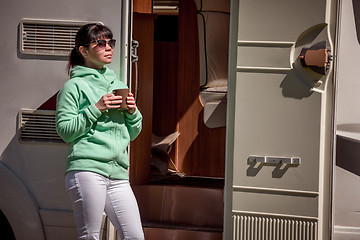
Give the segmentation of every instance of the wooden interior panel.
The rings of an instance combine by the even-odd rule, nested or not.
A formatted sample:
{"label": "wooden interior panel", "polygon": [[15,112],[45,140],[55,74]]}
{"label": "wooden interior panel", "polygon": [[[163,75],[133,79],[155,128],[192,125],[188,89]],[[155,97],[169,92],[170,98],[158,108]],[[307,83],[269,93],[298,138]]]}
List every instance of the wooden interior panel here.
{"label": "wooden interior panel", "polygon": [[199,67],[199,53],[196,6],[192,0],[181,0],[179,4],[178,31],[178,42],[154,42],[154,15],[148,14],[134,14],[134,39],[138,40],[140,44],[138,51],[139,59],[139,91],[138,106],[144,117],[142,134],[131,145],[131,159],[130,178],[133,184],[145,184],[149,181],[150,175],[151,141],[152,133],[162,137],[179,130],[180,134],[175,144],[175,148],[171,155],[179,170],[190,176],[224,177],[225,165],[225,142],[226,128],[208,129],[203,122],[203,107],[199,99]]}
{"label": "wooden interior panel", "polygon": [[178,149],[176,162],[179,169],[189,175],[193,175],[195,169],[191,166],[200,156],[197,146],[197,139],[199,134],[198,127],[198,117],[201,110],[201,105],[198,99],[199,91],[199,54],[197,29],[196,10],[195,5],[192,0],[179,1],[179,62],[178,95],[178,128],[180,135],[177,144],[177,149]]}
{"label": "wooden interior panel", "polygon": [[203,120],[203,107],[200,102],[199,97],[199,55],[198,36],[196,6],[192,0],[183,0],[179,2],[179,51],[178,106],[178,128],[180,135],[177,144],[177,157],[176,161],[180,170],[184,172],[188,175],[192,175],[212,177],[224,177],[225,165],[225,142],[226,128],[209,129],[205,126]]}
{"label": "wooden interior panel", "polygon": [[[154,46],[154,22],[155,16],[150,14],[142,14],[134,13],[133,18],[133,38],[139,42],[139,47],[137,51],[139,59],[138,64],[139,72],[137,103],[137,105],[143,116],[143,124],[142,131],[136,140],[131,143],[130,148],[130,180],[132,184],[145,184],[149,182],[150,174],[151,139],[152,133],[152,123],[153,101],[153,68]],[[133,64],[132,82],[135,83],[136,79],[135,67]],[[136,90],[132,89],[135,94]],[[133,88],[136,85],[132,84]]]}
{"label": "wooden interior panel", "polygon": [[202,176],[220,177],[223,178],[225,177],[225,154],[226,132],[226,127],[218,128],[213,128],[211,129],[206,127],[203,120],[203,108],[200,113],[199,122],[199,130],[198,147],[200,151],[200,156],[199,160],[193,163],[194,173],[195,176],[199,175]]}
{"label": "wooden interior panel", "polygon": [[153,133],[159,136],[166,136],[176,131],[177,129],[177,90],[178,68],[178,42],[166,42],[160,41],[155,43],[154,68],[154,85],[153,90],[154,94],[153,121]]}
{"label": "wooden interior panel", "polygon": [[140,13],[146,13],[151,14],[152,12],[152,0],[133,0],[133,12]]}

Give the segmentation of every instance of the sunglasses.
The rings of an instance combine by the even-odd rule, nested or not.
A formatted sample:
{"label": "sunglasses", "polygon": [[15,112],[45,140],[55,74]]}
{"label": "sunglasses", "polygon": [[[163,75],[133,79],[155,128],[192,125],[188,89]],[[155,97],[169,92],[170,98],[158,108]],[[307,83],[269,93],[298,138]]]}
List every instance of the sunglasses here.
{"label": "sunglasses", "polygon": [[114,39],[107,40],[99,39],[101,40],[96,40],[89,43],[84,46],[87,46],[93,43],[97,43],[97,45],[96,46],[100,48],[105,48],[107,43],[108,43],[110,47],[114,49],[115,47],[116,40]]}

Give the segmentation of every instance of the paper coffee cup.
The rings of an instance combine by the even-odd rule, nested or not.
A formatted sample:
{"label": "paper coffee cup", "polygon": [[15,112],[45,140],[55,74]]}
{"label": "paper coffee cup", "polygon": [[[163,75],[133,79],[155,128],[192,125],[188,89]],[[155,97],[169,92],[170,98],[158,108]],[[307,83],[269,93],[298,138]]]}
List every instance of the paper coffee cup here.
{"label": "paper coffee cup", "polygon": [[114,95],[118,96],[122,96],[122,101],[121,105],[119,109],[128,109],[126,102],[126,98],[127,98],[129,93],[129,89],[127,88],[123,88],[125,89],[116,89],[113,91]]}

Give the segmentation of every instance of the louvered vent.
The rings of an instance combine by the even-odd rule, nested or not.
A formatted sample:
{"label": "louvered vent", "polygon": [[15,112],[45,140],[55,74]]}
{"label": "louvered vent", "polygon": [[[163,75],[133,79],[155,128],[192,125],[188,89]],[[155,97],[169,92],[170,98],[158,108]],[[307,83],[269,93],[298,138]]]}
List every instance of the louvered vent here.
{"label": "louvered vent", "polygon": [[30,20],[24,19],[20,24],[20,49],[21,53],[25,54],[38,55],[61,56],[68,56],[71,50],[74,46],[75,38],[76,33],[80,27],[87,23],[83,22],[74,22],[56,21],[34,20]]}
{"label": "louvered vent", "polygon": [[293,218],[271,217],[266,216],[238,215],[233,216],[234,224],[234,235],[233,239],[238,240],[247,240],[251,239],[256,240],[313,240],[318,240],[317,231],[318,225],[316,220],[301,219]]}
{"label": "louvered vent", "polygon": [[20,140],[24,142],[49,142],[62,143],[63,141],[57,133],[56,129],[55,120],[55,111],[33,110],[25,110],[20,112],[19,117],[20,132],[19,133]]}

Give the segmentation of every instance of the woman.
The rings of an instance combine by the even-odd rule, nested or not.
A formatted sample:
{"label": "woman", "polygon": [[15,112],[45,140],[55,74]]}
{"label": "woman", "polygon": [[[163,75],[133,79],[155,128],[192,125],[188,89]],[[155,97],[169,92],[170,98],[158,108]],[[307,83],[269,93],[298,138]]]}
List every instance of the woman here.
{"label": "woman", "polygon": [[[115,43],[112,32],[105,26],[98,24],[88,24],[80,28],[75,38],[75,46],[70,55],[68,69],[70,74],[70,78],[58,94],[57,102],[56,121],[57,131],[64,141],[71,143],[68,156],[65,180],[68,193],[72,203],[78,231],[78,239],[98,239],[104,210],[122,238],[123,239],[144,239],[137,203],[129,183],[128,170],[129,164],[128,160],[127,149],[129,142],[137,137],[142,127],[142,116],[136,106],[133,94],[129,93],[128,97],[124,99],[120,96],[114,96],[113,90],[128,87],[121,81],[116,79],[115,73],[104,65],[111,63]],[[122,101],[126,101],[128,110],[118,110]]]}

